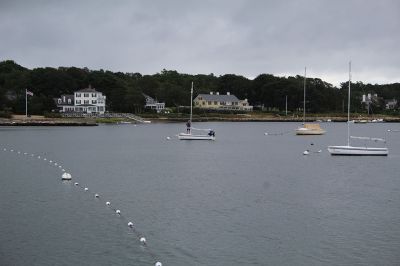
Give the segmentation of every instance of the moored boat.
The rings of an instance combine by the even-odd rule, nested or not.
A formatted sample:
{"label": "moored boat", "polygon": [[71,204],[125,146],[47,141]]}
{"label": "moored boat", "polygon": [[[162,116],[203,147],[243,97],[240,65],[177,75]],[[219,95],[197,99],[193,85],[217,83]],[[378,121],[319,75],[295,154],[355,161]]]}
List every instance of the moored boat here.
{"label": "moored boat", "polygon": [[331,155],[342,155],[365,156],[387,156],[389,152],[387,147],[379,147],[357,146],[350,146],[350,138],[365,140],[378,141],[385,142],[385,140],[380,138],[360,137],[356,137],[350,136],[350,102],[351,96],[350,98],[351,92],[351,62],[349,62],[349,72],[348,95],[348,108],[347,131],[347,145],[343,146],[328,146],[328,150]]}
{"label": "moored boat", "polygon": [[304,124],[303,126],[296,129],[296,135],[321,135],[327,132],[325,130],[321,128],[319,124]]}

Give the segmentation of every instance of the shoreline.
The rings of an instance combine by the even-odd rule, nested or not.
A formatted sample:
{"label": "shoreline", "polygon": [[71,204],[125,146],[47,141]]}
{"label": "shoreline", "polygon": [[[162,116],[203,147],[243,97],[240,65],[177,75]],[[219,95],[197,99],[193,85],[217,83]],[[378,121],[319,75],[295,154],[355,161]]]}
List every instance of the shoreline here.
{"label": "shoreline", "polygon": [[[71,127],[84,126],[97,126],[100,124],[123,124],[128,122],[136,125],[138,122],[127,119],[112,119],[102,118],[98,120],[91,118],[46,118],[42,116],[34,116],[26,118],[25,116],[15,115],[11,118],[0,118],[0,126],[8,126],[12,127],[19,126],[67,126]],[[303,121],[302,117],[279,117],[271,115],[249,115],[245,116],[220,116],[198,117],[193,117],[192,121],[195,122],[301,122]],[[368,123],[400,123],[400,117],[388,116],[371,117],[359,116],[355,116],[350,119],[357,121]],[[310,117],[306,119],[306,123],[318,123],[341,122],[347,122],[347,116],[316,116],[311,118]],[[144,116],[144,119],[149,120],[153,123],[185,123],[188,118],[186,117],[148,117]],[[383,119],[383,121],[371,121],[378,118]]]}

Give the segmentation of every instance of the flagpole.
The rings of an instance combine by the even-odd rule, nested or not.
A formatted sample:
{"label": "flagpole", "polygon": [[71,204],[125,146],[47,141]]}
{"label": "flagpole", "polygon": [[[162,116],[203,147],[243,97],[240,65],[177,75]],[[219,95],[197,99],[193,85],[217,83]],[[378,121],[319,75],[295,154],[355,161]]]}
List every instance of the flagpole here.
{"label": "flagpole", "polygon": [[26,119],[28,117],[27,114],[27,89],[25,89],[25,93],[26,103]]}

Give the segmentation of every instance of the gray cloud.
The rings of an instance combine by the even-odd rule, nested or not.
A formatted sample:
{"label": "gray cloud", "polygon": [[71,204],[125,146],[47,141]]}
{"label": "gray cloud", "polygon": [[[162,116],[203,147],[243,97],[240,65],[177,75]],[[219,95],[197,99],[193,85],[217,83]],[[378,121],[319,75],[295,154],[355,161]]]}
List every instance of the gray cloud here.
{"label": "gray cloud", "polygon": [[310,75],[336,84],[347,79],[347,63],[351,58],[354,68],[354,79],[375,83],[400,82],[400,54],[397,47],[400,42],[400,2],[393,0],[374,1],[370,0],[330,1],[326,0],[274,1],[207,1],[182,0],[168,1],[156,0],[152,1],[87,1],[82,3],[78,1],[0,1],[0,60],[11,59],[30,68],[44,66],[86,66],[92,69],[108,69],[113,71],[136,72],[151,74],[158,72],[164,68],[186,73],[213,73],[217,75],[232,73],[252,77],[262,73],[270,73],[278,75],[291,75],[302,74],[304,66],[308,67]]}

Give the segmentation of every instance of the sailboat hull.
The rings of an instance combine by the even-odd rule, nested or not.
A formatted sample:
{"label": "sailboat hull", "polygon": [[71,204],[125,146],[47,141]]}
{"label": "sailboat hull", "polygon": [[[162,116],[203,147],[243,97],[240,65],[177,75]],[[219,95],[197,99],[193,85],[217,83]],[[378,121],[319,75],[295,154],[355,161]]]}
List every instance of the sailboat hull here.
{"label": "sailboat hull", "polygon": [[344,146],[330,146],[329,145],[328,150],[331,155],[352,156],[387,156],[388,154],[388,149],[386,148],[380,148],[364,147]]}
{"label": "sailboat hull", "polygon": [[322,135],[326,133],[326,131],[321,129],[317,130],[310,129],[304,128],[300,128],[296,129],[296,135]]}
{"label": "sailboat hull", "polygon": [[197,135],[182,133],[181,132],[178,136],[179,139],[182,140],[215,140],[215,136],[203,135]]}

